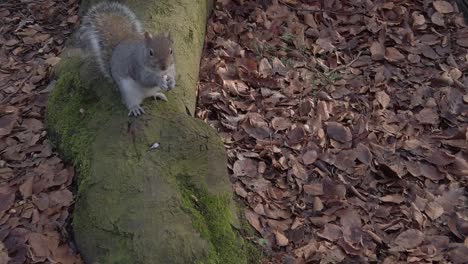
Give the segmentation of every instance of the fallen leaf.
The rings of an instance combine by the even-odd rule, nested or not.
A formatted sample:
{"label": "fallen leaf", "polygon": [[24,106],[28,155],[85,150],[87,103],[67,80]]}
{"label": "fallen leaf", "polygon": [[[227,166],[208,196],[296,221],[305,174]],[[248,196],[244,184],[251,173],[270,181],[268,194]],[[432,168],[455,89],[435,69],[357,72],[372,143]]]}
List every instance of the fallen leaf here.
{"label": "fallen leaf", "polygon": [[271,122],[272,123],[272,127],[276,130],[279,131],[288,129],[291,125],[291,123],[288,119],[281,117],[274,117]]}
{"label": "fallen leaf", "polygon": [[45,63],[46,63],[52,66],[54,66],[59,63],[61,59],[58,57],[51,57],[47,59],[46,58]]}
{"label": "fallen leaf", "polygon": [[348,142],[352,140],[352,136],[351,132],[349,128],[345,127],[341,124],[336,122],[327,122],[326,125],[326,130],[329,137],[342,143],[344,143]]}
{"label": "fallen leaf", "polygon": [[314,163],[317,159],[318,158],[318,154],[315,150],[311,150],[309,151],[308,151],[302,155],[302,160],[305,165],[309,165]]}
{"label": "fallen leaf", "polygon": [[29,236],[28,241],[31,248],[31,251],[33,256],[35,260],[43,261],[50,255],[50,251],[47,245],[48,245],[48,241],[47,237],[39,233],[31,233]]}
{"label": "fallen leaf", "polygon": [[323,189],[323,185],[320,183],[316,183],[314,184],[307,184],[303,186],[304,192],[310,195],[317,196],[323,195],[324,194]]}
{"label": "fallen leaf", "polygon": [[3,186],[1,187],[0,188],[0,213],[7,211],[10,207],[14,204],[15,196],[14,190],[10,189],[10,187],[8,186]]}
{"label": "fallen leaf", "polygon": [[261,61],[260,59],[259,68],[259,72],[262,77],[267,77],[272,74],[272,69],[273,69],[271,65],[268,61],[268,59],[264,58]]}
{"label": "fallen leaf", "polygon": [[402,60],[406,57],[402,54],[401,54],[399,50],[393,47],[387,47],[385,50],[385,59],[389,61],[390,62],[397,62]]}
{"label": "fallen leaf", "polygon": [[244,208],[244,214],[246,218],[250,225],[256,229],[260,234],[262,233],[262,229],[259,218],[259,215],[254,212],[251,210],[246,208],[245,210]]}
{"label": "fallen leaf", "polygon": [[400,204],[405,200],[404,197],[398,194],[394,194],[390,195],[387,195],[383,197],[380,197],[379,199],[384,202],[389,202],[393,203]]}
{"label": "fallen leaf", "polygon": [[10,258],[9,258],[7,249],[6,249],[4,245],[0,240],[0,263],[9,263]]}
{"label": "fallen leaf", "polygon": [[361,143],[359,143],[356,148],[357,158],[359,161],[363,163],[363,164],[370,165],[370,164],[372,160],[372,154],[369,149],[368,147]]}
{"label": "fallen leaf", "polygon": [[253,177],[257,176],[258,172],[257,171],[257,162],[252,159],[245,159],[243,160],[237,160],[234,164],[233,168],[233,172],[235,176],[240,177],[246,176],[249,177]]}
{"label": "fallen leaf", "polygon": [[317,232],[317,235],[330,241],[335,241],[339,239],[342,235],[342,232],[340,227],[334,224],[326,224],[323,229],[322,232]]}
{"label": "fallen leaf", "polygon": [[449,257],[450,255],[450,260],[455,264],[461,264],[466,263],[466,261],[468,258],[468,248],[466,245],[462,245],[460,244],[457,246],[449,252],[448,253]]}
{"label": "fallen leaf", "polygon": [[371,57],[374,60],[383,60],[385,56],[385,47],[380,42],[374,41],[370,47]]}
{"label": "fallen leaf", "polygon": [[440,173],[436,167],[426,163],[420,163],[420,170],[422,175],[430,179],[435,181],[444,179],[445,177],[441,172]]}
{"label": "fallen leaf", "polygon": [[419,112],[419,113],[415,115],[416,119],[422,124],[428,124],[437,125],[439,122],[439,116],[435,111],[434,109],[430,108],[424,108],[424,109]]}
{"label": "fallen leaf", "polygon": [[0,117],[0,137],[10,134],[18,119],[17,115],[13,114],[8,114]]}
{"label": "fallen leaf", "polygon": [[425,20],[424,15],[420,14],[421,13],[414,12],[412,15],[413,22],[413,26],[421,26],[425,24]]}
{"label": "fallen leaf", "polygon": [[424,210],[427,215],[433,220],[434,220],[440,217],[444,212],[444,210],[442,206],[436,202],[429,202]]}
{"label": "fallen leaf", "polygon": [[29,176],[26,180],[19,188],[20,192],[24,199],[26,199],[30,197],[32,193],[32,190],[34,178],[33,176]]}
{"label": "fallen leaf", "polygon": [[280,231],[276,230],[277,231],[274,231],[275,236],[277,244],[279,245],[277,246],[287,246],[289,242],[288,238],[282,233]]}
{"label": "fallen leaf", "polygon": [[402,250],[406,250],[415,248],[420,245],[423,241],[425,236],[422,232],[416,229],[410,229],[401,233],[397,236],[393,242],[396,248]]}
{"label": "fallen leaf", "polygon": [[377,100],[384,109],[388,106],[390,102],[390,98],[385,91],[380,91],[376,93],[376,98]]}
{"label": "fallen leaf", "polygon": [[453,7],[449,2],[445,1],[434,1],[433,4],[434,8],[439,12],[443,14],[451,13],[454,12],[454,8]]}
{"label": "fallen leaf", "polygon": [[468,37],[463,37],[465,38],[458,38],[456,41],[457,44],[463,47],[468,48]]}
{"label": "fallen leaf", "polygon": [[444,19],[443,14],[442,14],[438,12],[434,12],[431,17],[431,22],[439,26],[445,26],[445,22]]}

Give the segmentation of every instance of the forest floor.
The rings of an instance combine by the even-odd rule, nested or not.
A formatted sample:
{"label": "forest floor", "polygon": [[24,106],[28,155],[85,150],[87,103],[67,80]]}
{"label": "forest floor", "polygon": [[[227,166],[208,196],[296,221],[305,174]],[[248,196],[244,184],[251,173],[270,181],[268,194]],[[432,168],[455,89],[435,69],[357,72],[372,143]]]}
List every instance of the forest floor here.
{"label": "forest floor", "polygon": [[468,167],[468,30],[455,6],[446,1],[407,1],[235,0],[219,0],[209,23],[201,68],[197,116],[207,122],[219,132],[226,145],[234,191],[246,202],[245,216],[261,237],[251,239],[271,255],[272,263],[468,263],[468,205],[467,201]]}
{"label": "forest floor", "polygon": [[[264,249],[267,263],[448,263],[463,263],[468,257],[468,210],[467,206],[468,144],[468,53],[468,30],[455,6],[445,1],[420,0],[416,1],[218,0],[208,26],[204,56],[201,63],[198,116],[213,126],[224,140],[228,155],[234,192],[246,203],[245,216],[259,235],[250,239]],[[79,21],[77,0],[61,1],[54,0],[26,1],[6,0],[0,3],[0,263],[81,263],[68,230],[73,203],[73,168],[64,164],[52,148],[43,124],[52,66],[59,62],[58,56]]]}

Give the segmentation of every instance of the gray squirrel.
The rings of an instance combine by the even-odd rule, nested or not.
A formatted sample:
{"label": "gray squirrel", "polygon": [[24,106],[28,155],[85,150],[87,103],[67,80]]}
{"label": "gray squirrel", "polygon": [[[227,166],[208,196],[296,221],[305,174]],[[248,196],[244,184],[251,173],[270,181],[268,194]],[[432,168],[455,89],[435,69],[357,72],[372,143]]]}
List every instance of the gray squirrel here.
{"label": "gray squirrel", "polygon": [[84,17],[79,32],[79,38],[90,51],[104,77],[115,82],[119,88],[123,102],[129,111],[128,115],[138,116],[144,114],[141,104],[145,98],[152,97],[167,101],[167,97],[160,90],[168,91],[175,87],[175,63],[172,47],[173,41],[169,34],[165,33],[154,36],[150,33],[144,30],[141,23],[133,12],[125,5],[114,2],[102,2],[92,7]]}

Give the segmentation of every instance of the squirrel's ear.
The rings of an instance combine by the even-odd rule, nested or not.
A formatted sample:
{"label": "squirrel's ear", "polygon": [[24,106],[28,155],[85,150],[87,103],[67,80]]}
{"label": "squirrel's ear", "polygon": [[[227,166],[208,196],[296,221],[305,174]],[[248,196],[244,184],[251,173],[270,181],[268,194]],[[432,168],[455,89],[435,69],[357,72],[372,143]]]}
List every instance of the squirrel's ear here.
{"label": "squirrel's ear", "polygon": [[145,30],[144,35],[145,39],[147,40],[151,40],[153,36],[152,35],[152,34],[146,31]]}

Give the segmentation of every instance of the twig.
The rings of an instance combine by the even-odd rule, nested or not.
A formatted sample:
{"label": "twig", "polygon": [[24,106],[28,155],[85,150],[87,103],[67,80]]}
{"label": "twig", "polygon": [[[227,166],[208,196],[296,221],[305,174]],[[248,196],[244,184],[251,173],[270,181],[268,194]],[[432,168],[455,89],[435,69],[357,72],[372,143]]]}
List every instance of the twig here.
{"label": "twig", "polygon": [[319,9],[320,10],[308,9],[298,8],[294,7],[289,4],[282,2],[285,5],[291,9],[295,11],[303,12],[322,13],[331,13],[341,15],[355,15],[359,14],[363,15],[366,13],[364,12],[358,12],[360,11],[354,12],[346,12],[329,10]]}
{"label": "twig", "polygon": [[363,201],[367,201],[367,198],[362,195],[355,187],[349,184],[348,186],[353,193],[360,199]]}
{"label": "twig", "polygon": [[345,65],[340,65],[342,66],[337,67],[329,72],[324,74],[328,75],[330,75],[336,72],[336,71],[350,67],[353,63],[357,61],[362,53],[362,51],[360,51],[356,57],[350,62]]}
{"label": "twig", "polygon": [[13,96],[17,94],[23,87],[23,86],[29,79],[32,76],[33,72],[32,70],[31,73],[24,79],[20,82],[17,89],[8,95],[4,98],[2,100],[0,103],[1,104],[5,103],[8,100]]}

